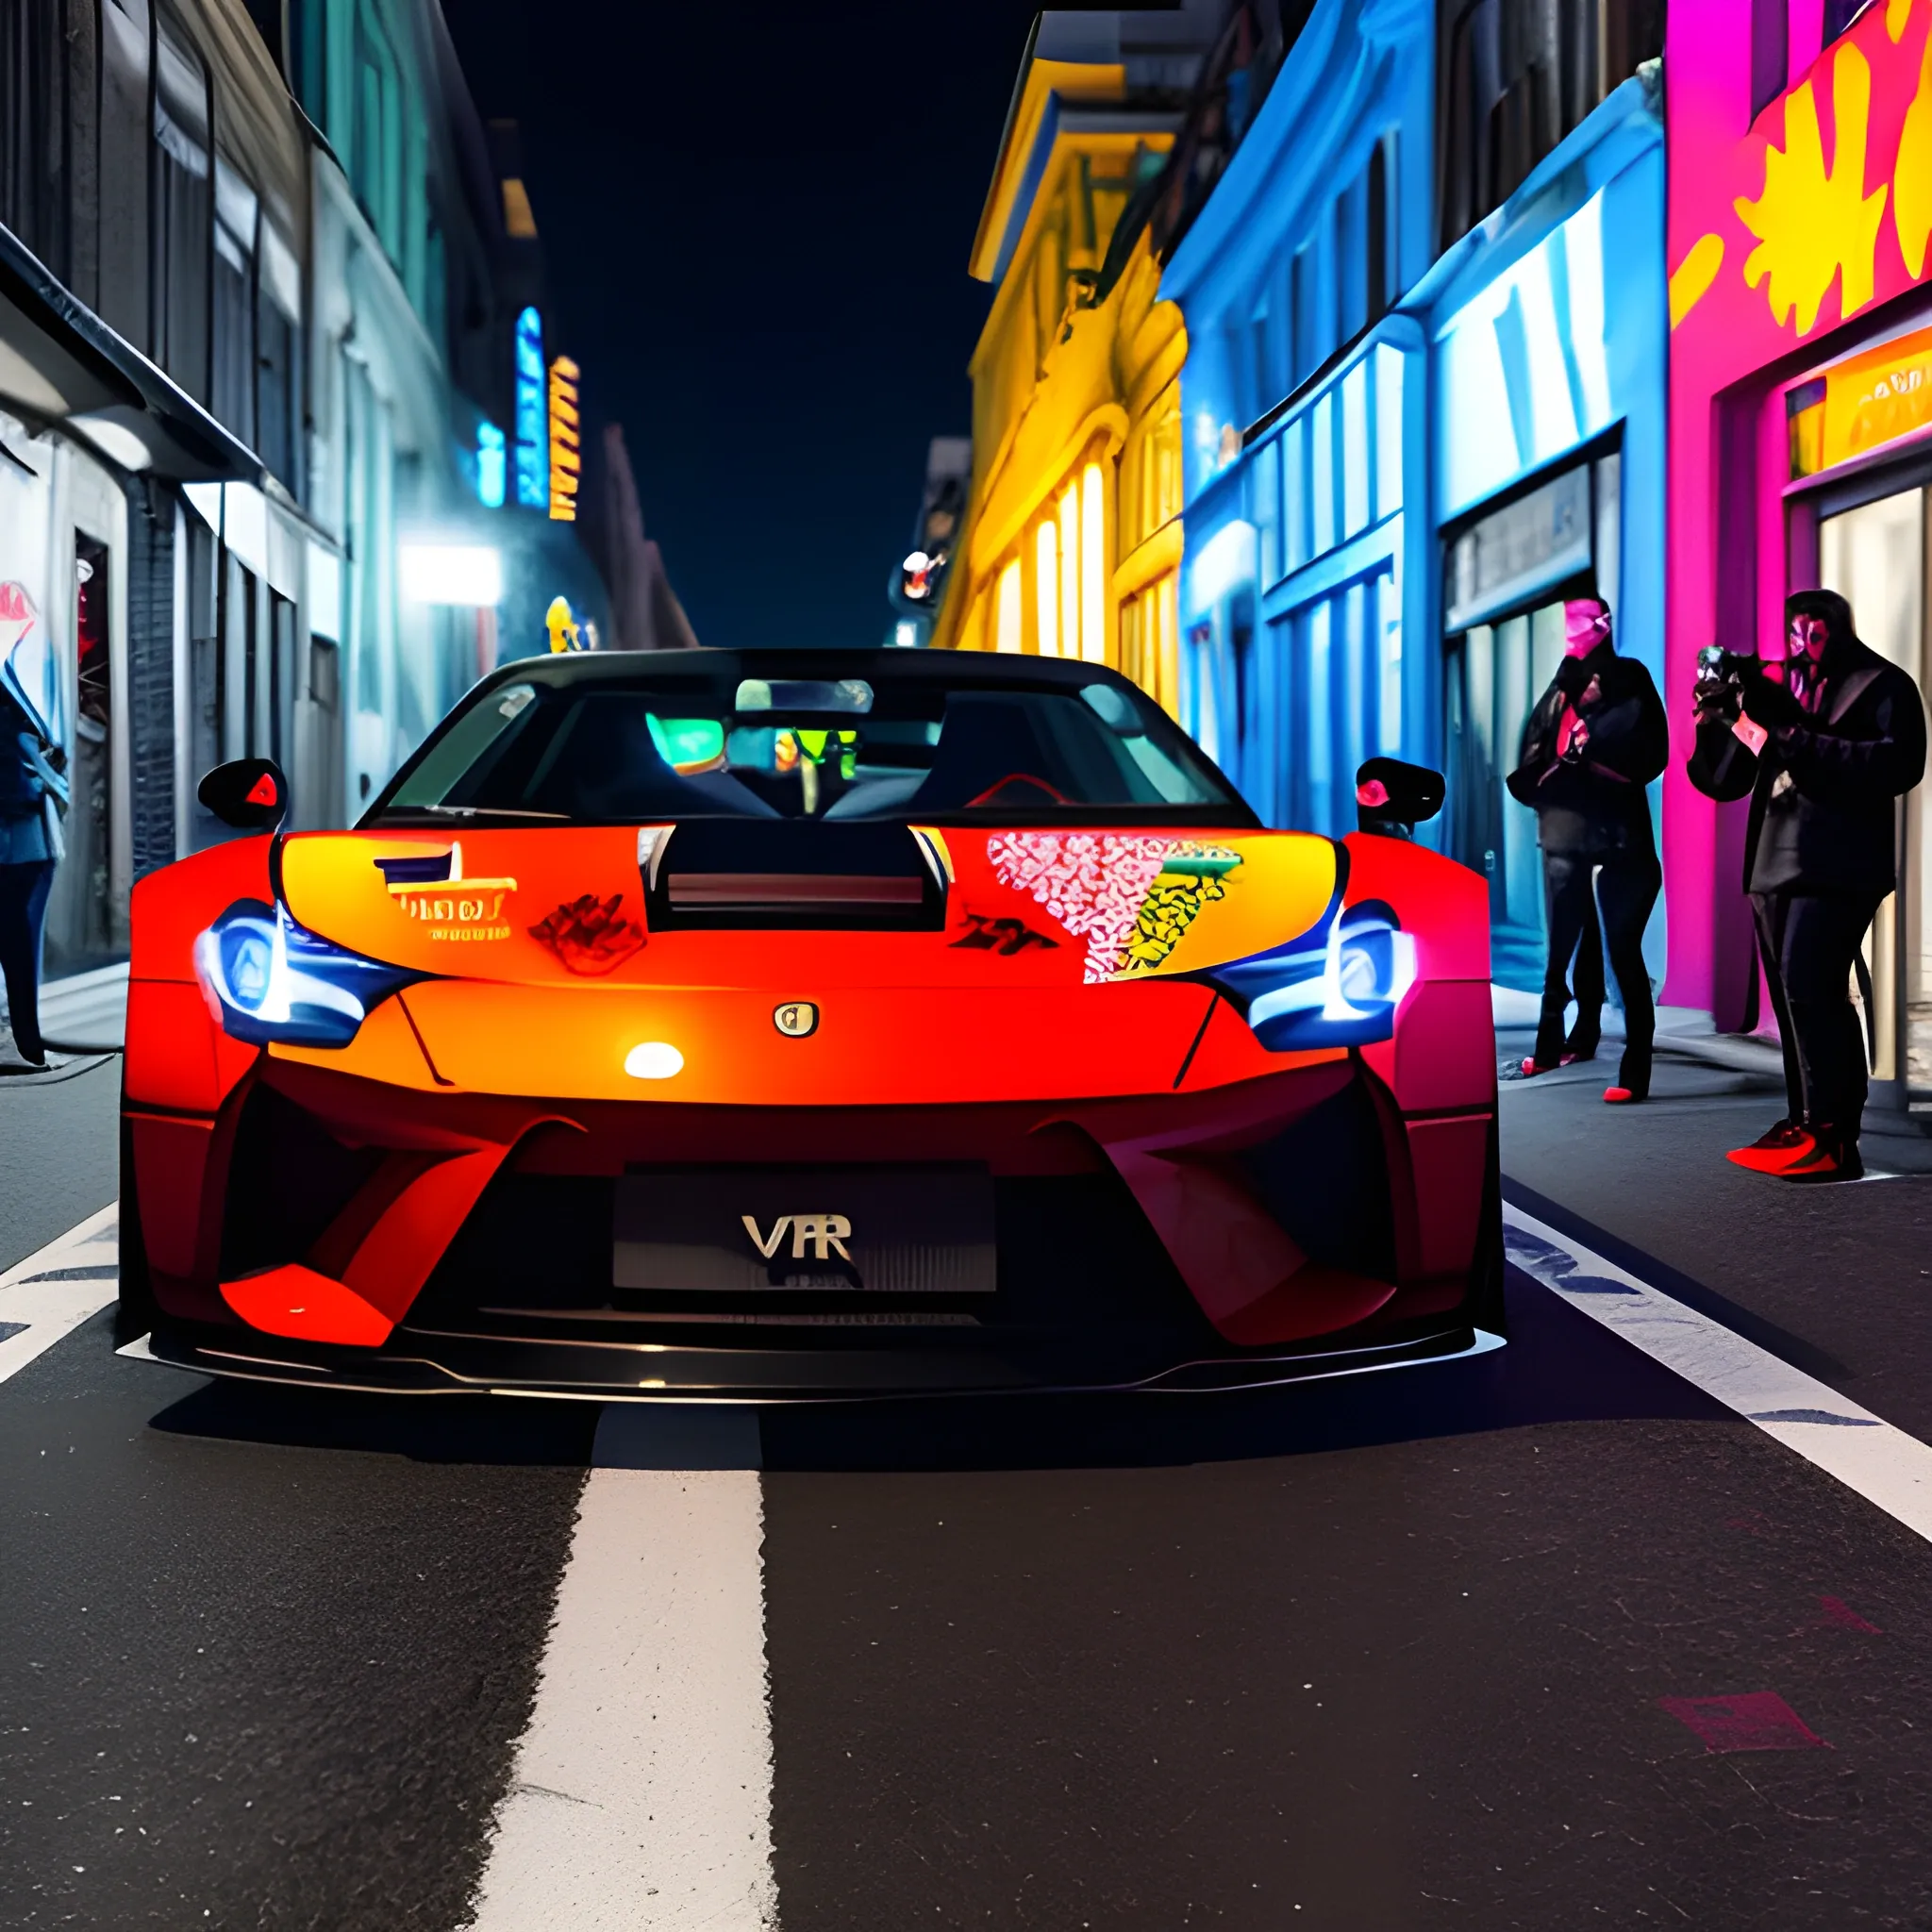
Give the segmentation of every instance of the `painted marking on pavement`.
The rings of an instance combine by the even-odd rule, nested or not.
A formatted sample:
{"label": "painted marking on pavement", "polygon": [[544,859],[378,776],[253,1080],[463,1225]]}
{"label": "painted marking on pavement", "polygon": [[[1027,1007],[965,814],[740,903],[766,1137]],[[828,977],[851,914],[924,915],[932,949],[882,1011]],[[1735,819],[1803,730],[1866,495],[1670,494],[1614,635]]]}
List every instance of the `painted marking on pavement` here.
{"label": "painted marking on pavement", "polygon": [[117,1298],[118,1264],[118,1206],[112,1203],[0,1275],[0,1382],[4,1382]]}
{"label": "painted marking on pavement", "polygon": [[1504,1206],[1506,1248],[1510,1261],[1579,1309],[1921,1535],[1932,1541],[1932,1448],[1722,1324],[1692,1309],[1507,1201]]}
{"label": "painted marking on pavement", "polygon": [[[525,1932],[541,1925],[653,1932],[771,1932],[778,1921],[770,1827],[772,1752],[762,1589],[762,1507],[755,1450],[757,1420],[748,1410],[719,1413],[724,1454],[709,1453],[691,1411],[609,1408],[599,1430],[597,1459],[586,1481],[528,1726],[518,1744],[508,1790],[497,1812],[472,1932]],[[713,1467],[654,1468],[645,1438],[661,1422],[666,1454]]]}

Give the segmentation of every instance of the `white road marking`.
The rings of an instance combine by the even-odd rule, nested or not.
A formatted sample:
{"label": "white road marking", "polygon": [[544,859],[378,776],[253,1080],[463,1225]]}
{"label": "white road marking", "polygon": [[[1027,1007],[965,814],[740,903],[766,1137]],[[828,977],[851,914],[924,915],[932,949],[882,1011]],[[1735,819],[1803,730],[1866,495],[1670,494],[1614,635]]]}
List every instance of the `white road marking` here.
{"label": "white road marking", "polygon": [[1504,1208],[1506,1242],[1510,1260],[1567,1301],[1919,1534],[1932,1541],[1932,1448],[1722,1324],[1684,1305],[1507,1201]]}
{"label": "white road marking", "polygon": [[[118,1293],[118,1206],[112,1203],[0,1275],[0,1382],[4,1382],[115,1299]],[[52,1278],[69,1271],[89,1271],[78,1277]]]}
{"label": "white road marking", "polygon": [[[633,1422],[607,1457],[607,1430],[599,1428],[599,1457],[632,1466],[592,1468],[586,1481],[528,1727],[518,1744],[509,1790],[498,1810],[472,1932],[526,1932],[547,1925],[585,1932],[768,1932],[778,1924],[770,1826],[772,1756],[762,1587],[760,1479],[755,1468],[650,1469]],[[674,1454],[694,1447],[688,1417],[661,1410]]]}

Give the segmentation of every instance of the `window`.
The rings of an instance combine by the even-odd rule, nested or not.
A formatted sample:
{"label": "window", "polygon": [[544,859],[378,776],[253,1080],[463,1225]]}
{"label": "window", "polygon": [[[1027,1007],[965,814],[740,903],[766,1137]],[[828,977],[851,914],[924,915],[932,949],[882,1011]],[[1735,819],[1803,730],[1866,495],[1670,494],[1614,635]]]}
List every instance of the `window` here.
{"label": "window", "polygon": [[1445,249],[1517,190],[1536,166],[1593,108],[1644,62],[1662,54],[1665,0],[1443,0],[1438,80],[1440,245]]}
{"label": "window", "polygon": [[1081,485],[1080,654],[1088,662],[1100,663],[1106,660],[1106,565],[1104,476],[1099,463],[1088,463],[1082,475]]}
{"label": "window", "polygon": [[1020,653],[1023,648],[1023,623],[1021,568],[1017,559],[1006,565],[1000,574],[996,586],[995,649],[1003,653]]}
{"label": "window", "polygon": [[66,218],[69,201],[69,130],[66,118],[62,0],[9,0],[0,10],[0,220],[59,275],[68,274]]}
{"label": "window", "polygon": [[319,129],[328,126],[326,0],[288,0],[289,77],[292,91],[309,119]]}
{"label": "window", "polygon": [[1036,597],[1039,655],[1057,656],[1059,649],[1059,625],[1057,524],[1050,520],[1041,524],[1036,533]]}
{"label": "window", "polygon": [[139,349],[150,349],[150,141],[147,137],[149,85],[149,0],[102,0],[98,16],[101,39],[98,167],[98,313]]}
{"label": "window", "polygon": [[301,276],[293,251],[266,218],[260,223],[256,291],[256,447],[269,470],[293,492],[300,494],[300,369]]}
{"label": "window", "polygon": [[197,55],[162,25],[158,37],[154,114],[154,218],[151,229],[155,358],[196,401],[208,401],[213,202],[208,134],[209,104],[207,74]]}
{"label": "window", "polygon": [[256,444],[256,242],[259,204],[252,187],[219,156],[215,162],[211,410],[242,442]]}

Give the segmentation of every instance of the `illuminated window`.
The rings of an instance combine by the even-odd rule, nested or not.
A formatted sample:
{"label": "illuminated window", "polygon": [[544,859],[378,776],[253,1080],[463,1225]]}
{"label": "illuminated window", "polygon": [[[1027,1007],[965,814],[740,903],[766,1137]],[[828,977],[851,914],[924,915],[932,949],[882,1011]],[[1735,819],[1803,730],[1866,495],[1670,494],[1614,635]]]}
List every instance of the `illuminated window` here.
{"label": "illuminated window", "polygon": [[1008,564],[1000,574],[996,590],[995,649],[1004,653],[1020,653],[1023,648],[1023,615],[1021,568],[1016,558]]}
{"label": "illuminated window", "polygon": [[1380,695],[1378,724],[1378,746],[1384,754],[1398,755],[1402,747],[1403,703],[1403,638],[1401,609],[1400,544],[1393,553],[1393,571],[1375,579],[1379,636]]}
{"label": "illuminated window", "polygon": [[1404,395],[1404,358],[1400,352],[1384,344],[1375,350],[1377,472],[1375,513],[1379,520],[1401,508],[1403,500],[1402,458]]}
{"label": "illuminated window", "polygon": [[1050,519],[1039,526],[1036,538],[1036,595],[1039,654],[1044,656],[1058,655],[1059,597],[1057,563],[1057,526]]}
{"label": "illuminated window", "polygon": [[1106,586],[1105,511],[1102,471],[1097,463],[1088,464],[1081,480],[1080,645],[1080,654],[1087,662],[1106,661]]}
{"label": "illuminated window", "polygon": [[1341,385],[1343,535],[1352,538],[1366,526],[1369,518],[1368,363],[1358,359],[1343,377]]}
{"label": "illuminated window", "polygon": [[1309,494],[1313,530],[1312,555],[1319,556],[1333,548],[1338,539],[1335,525],[1335,472],[1333,422],[1333,391],[1324,391],[1316,403],[1310,416],[1311,436]]}
{"label": "illuminated window", "polygon": [[1060,602],[1059,632],[1064,655],[1071,657],[1080,656],[1080,570],[1078,486],[1069,485],[1058,504],[1058,568]]}

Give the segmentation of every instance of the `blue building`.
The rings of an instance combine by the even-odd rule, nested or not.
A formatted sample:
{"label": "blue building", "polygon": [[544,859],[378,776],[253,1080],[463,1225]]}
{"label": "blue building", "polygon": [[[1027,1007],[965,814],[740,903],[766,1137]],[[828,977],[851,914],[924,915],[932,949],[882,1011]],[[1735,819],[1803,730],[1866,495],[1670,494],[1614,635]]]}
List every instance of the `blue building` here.
{"label": "blue building", "polygon": [[1560,596],[1594,585],[1612,602],[1624,645],[1661,673],[1666,324],[1661,137],[1653,80],[1624,78],[1654,50],[1643,0],[1583,7],[1602,31],[1563,33],[1555,0],[1317,0],[1250,129],[1166,265],[1161,293],[1181,306],[1191,342],[1182,378],[1185,552],[1181,593],[1183,720],[1269,822],[1339,833],[1354,827],[1354,771],[1364,757],[1388,752],[1446,770],[1451,804],[1424,836],[1491,877],[1498,977],[1525,986],[1541,983],[1541,908],[1534,818],[1502,791],[1527,712],[1561,653]]}
{"label": "blue building", "polygon": [[1430,586],[1410,565],[1427,467],[1424,328],[1394,304],[1427,270],[1433,252],[1432,62],[1432,12],[1425,0],[1320,0],[1287,55],[1256,121],[1166,267],[1161,292],[1181,306],[1191,343],[1182,376],[1186,556],[1181,591],[1183,721],[1269,821],[1336,832],[1354,824],[1353,771],[1364,756],[1413,748],[1432,691],[1426,667],[1404,641],[1428,633]]}
{"label": "blue building", "polygon": [[[1541,985],[1544,946],[1541,881],[1534,814],[1504,790],[1528,712],[1553,675],[1563,650],[1562,597],[1592,589],[1611,605],[1620,650],[1643,661],[1663,689],[1668,314],[1664,239],[1664,151],[1656,68],[1622,83],[1489,215],[1450,244],[1403,306],[1424,326],[1430,359],[1429,496],[1433,541],[1416,560],[1440,596],[1431,660],[1441,692],[1408,741],[1412,753],[1445,770],[1451,785],[1440,840],[1445,851],[1490,876],[1495,978],[1528,990]],[[1661,900],[1648,939],[1657,975],[1663,967]]]}

